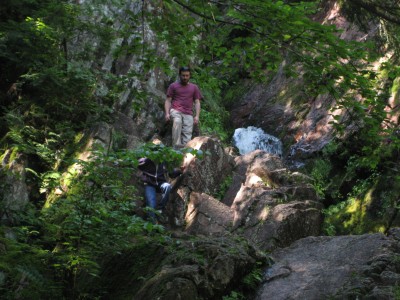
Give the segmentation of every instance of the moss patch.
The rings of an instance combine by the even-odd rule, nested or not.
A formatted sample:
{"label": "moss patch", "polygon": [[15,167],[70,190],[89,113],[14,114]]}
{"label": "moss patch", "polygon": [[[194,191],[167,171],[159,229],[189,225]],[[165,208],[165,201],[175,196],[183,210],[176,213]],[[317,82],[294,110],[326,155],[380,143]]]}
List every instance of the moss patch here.
{"label": "moss patch", "polygon": [[353,197],[344,202],[342,202],[337,205],[332,206],[325,211],[326,215],[324,222],[324,228],[330,231],[330,234],[358,234],[380,232],[384,232],[386,229],[389,217],[384,215],[379,217],[374,216],[369,213],[373,199],[373,189],[371,189],[362,197]]}

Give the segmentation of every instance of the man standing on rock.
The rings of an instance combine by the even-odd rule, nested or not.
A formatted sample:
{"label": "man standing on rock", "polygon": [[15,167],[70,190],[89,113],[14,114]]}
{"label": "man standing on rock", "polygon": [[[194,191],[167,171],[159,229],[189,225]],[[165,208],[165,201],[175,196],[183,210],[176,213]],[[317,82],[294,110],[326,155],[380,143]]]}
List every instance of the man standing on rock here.
{"label": "man standing on rock", "polygon": [[[193,124],[197,125],[199,123],[200,109],[200,100],[202,97],[200,90],[197,85],[189,82],[191,75],[191,71],[189,67],[181,67],[179,70],[179,81],[172,83],[167,90],[167,97],[165,103],[165,118],[167,123],[172,118],[173,122],[172,135],[172,146],[176,148],[185,147],[183,146],[192,139]],[[195,107],[195,115],[193,119],[193,103]]]}

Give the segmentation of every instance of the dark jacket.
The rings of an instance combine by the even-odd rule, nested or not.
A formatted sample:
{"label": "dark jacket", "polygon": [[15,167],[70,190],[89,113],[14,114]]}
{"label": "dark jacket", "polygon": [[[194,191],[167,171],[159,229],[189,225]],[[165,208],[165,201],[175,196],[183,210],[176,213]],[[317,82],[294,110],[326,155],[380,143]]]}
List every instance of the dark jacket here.
{"label": "dark jacket", "polygon": [[138,167],[142,172],[141,178],[144,183],[153,185],[154,186],[158,186],[163,183],[167,181],[167,174],[173,178],[178,176],[183,173],[178,169],[174,169],[172,172],[168,173],[165,163],[155,164],[151,159],[147,158],[140,158]]}

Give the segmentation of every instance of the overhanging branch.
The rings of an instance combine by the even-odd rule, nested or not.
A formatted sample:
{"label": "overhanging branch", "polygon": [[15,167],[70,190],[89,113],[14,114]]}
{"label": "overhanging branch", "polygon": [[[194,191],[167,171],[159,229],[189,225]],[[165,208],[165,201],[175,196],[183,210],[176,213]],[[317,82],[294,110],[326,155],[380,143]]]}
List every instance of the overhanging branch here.
{"label": "overhanging branch", "polygon": [[214,16],[209,16],[195,10],[194,9],[178,0],[171,0],[174,2],[196,15],[208,20],[230,25],[237,26],[244,28],[254,33],[265,36],[265,34],[245,24],[234,22],[229,21],[218,18]]}
{"label": "overhanging branch", "polygon": [[375,1],[363,0],[350,0],[351,4],[358,5],[369,12],[387,21],[400,25],[400,11],[398,7],[395,8],[381,3],[376,3]]}

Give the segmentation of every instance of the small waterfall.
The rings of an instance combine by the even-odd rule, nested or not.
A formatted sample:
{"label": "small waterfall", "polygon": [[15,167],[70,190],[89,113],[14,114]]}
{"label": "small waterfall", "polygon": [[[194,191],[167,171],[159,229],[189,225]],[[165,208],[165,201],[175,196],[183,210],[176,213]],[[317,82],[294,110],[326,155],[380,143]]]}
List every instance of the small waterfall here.
{"label": "small waterfall", "polygon": [[238,148],[241,155],[245,154],[258,149],[266,151],[266,152],[280,156],[282,156],[282,145],[281,141],[277,138],[264,132],[262,129],[256,127],[250,126],[246,128],[237,128],[234,133],[233,138],[233,144]]}

